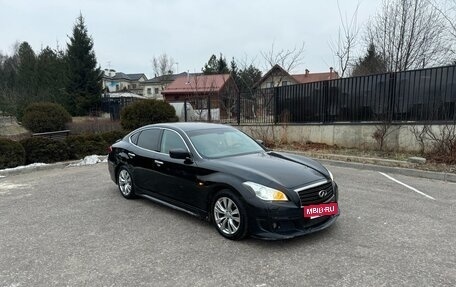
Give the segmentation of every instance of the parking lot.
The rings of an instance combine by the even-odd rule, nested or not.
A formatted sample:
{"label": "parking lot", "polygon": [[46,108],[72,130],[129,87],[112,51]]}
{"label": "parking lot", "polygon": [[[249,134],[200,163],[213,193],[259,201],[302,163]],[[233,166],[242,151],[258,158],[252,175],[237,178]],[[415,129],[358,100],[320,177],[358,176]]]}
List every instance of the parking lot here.
{"label": "parking lot", "polygon": [[240,242],[229,241],[220,236],[209,223],[144,199],[125,200],[109,177],[105,163],[92,166],[75,167],[39,171],[0,178],[0,286],[273,286],[456,286],[456,184],[353,168],[329,166],[340,188],[340,208],[342,213],[335,225],[319,233],[286,241],[263,241],[251,238]]}

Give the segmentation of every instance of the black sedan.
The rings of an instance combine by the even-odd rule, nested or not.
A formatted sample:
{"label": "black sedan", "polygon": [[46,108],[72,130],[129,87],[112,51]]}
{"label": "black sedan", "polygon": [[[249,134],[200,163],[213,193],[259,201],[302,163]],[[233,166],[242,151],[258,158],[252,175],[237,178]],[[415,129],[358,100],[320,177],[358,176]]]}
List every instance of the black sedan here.
{"label": "black sedan", "polygon": [[168,123],[144,126],[130,133],[121,140],[112,145],[108,158],[108,165],[111,178],[117,184],[122,195],[128,199],[140,196],[179,210],[201,217],[212,222],[219,233],[229,239],[241,239],[248,235],[268,239],[285,239],[318,231],[328,227],[335,222],[339,213],[338,204],[338,188],[330,171],[314,160],[301,156],[269,150],[242,132],[230,126],[204,123]]}

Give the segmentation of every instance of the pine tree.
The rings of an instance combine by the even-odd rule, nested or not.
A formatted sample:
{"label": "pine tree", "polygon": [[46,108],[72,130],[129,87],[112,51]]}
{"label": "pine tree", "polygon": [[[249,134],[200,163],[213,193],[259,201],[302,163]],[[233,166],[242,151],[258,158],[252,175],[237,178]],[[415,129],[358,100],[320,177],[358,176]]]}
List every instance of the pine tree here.
{"label": "pine tree", "polygon": [[100,69],[97,65],[95,54],[93,50],[93,39],[89,36],[82,13],[77,19],[73,29],[73,35],[69,37],[70,41],[67,45],[67,53],[66,58],[68,73],[68,80],[66,90],[69,96],[69,111],[74,115],[88,115],[90,112],[98,109],[100,104],[102,88],[101,83],[102,75]]}
{"label": "pine tree", "polygon": [[375,46],[372,42],[368,48],[365,56],[359,59],[354,66],[351,76],[361,76],[365,75],[383,73],[387,71],[386,63],[379,54],[375,51]]}
{"label": "pine tree", "polygon": [[210,58],[208,62],[204,66],[202,70],[203,74],[209,75],[210,74],[226,74],[230,72],[226,60],[221,53],[219,59],[213,54]]}

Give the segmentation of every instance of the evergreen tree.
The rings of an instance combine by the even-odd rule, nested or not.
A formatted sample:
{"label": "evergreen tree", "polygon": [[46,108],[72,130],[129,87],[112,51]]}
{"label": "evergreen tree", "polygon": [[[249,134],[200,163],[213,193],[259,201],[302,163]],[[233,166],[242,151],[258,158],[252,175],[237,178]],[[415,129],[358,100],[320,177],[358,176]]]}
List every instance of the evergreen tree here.
{"label": "evergreen tree", "polygon": [[228,68],[228,65],[225,58],[224,58],[222,54],[220,54],[220,58],[219,59],[213,54],[210,58],[208,62],[204,66],[202,70],[203,74],[209,75],[210,74],[226,74],[230,72]]}
{"label": "evergreen tree", "polygon": [[66,90],[69,96],[69,111],[74,115],[88,115],[90,111],[97,110],[100,106],[102,87],[101,83],[102,75],[100,69],[97,65],[95,54],[93,50],[93,39],[89,36],[82,14],[77,19],[73,29],[73,35],[69,37],[70,41],[67,45],[67,53],[66,58],[68,73],[68,80]]}
{"label": "evergreen tree", "polygon": [[253,93],[253,88],[254,84],[258,82],[262,77],[262,73],[259,69],[252,65],[249,65],[248,67],[239,71],[239,80],[238,87],[241,93]]}
{"label": "evergreen tree", "polygon": [[22,119],[23,111],[27,105],[33,102],[37,102],[37,63],[36,56],[32,48],[27,42],[24,42],[19,45],[17,52],[17,75],[16,81],[14,85],[14,89],[16,98],[17,116],[20,121],[21,117]]}
{"label": "evergreen tree", "polygon": [[65,91],[66,83],[66,71],[65,60],[63,52],[53,50],[49,47],[47,47],[41,51],[37,59],[37,70],[39,71],[37,79],[38,85],[38,98],[42,101],[47,102],[58,103],[64,106],[68,107],[67,95]]}
{"label": "evergreen tree", "polygon": [[362,58],[359,58],[354,67],[351,76],[361,76],[365,75],[383,73],[387,72],[387,67],[386,63],[382,57],[375,51],[375,46],[372,42],[368,47],[366,55]]}

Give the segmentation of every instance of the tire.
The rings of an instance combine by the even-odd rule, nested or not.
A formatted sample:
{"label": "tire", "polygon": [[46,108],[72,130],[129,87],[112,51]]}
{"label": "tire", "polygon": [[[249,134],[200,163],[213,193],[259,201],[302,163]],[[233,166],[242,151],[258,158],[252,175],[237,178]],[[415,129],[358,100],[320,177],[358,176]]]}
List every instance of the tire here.
{"label": "tire", "polygon": [[230,190],[222,190],[215,195],[211,207],[211,218],[217,231],[226,238],[232,240],[241,240],[247,236],[248,227],[247,221],[248,223],[247,213],[244,204],[240,198]]}
{"label": "tire", "polygon": [[117,175],[117,181],[119,190],[123,197],[130,199],[135,198],[135,195],[133,183],[133,179],[128,169],[124,167],[121,167],[118,172]]}

